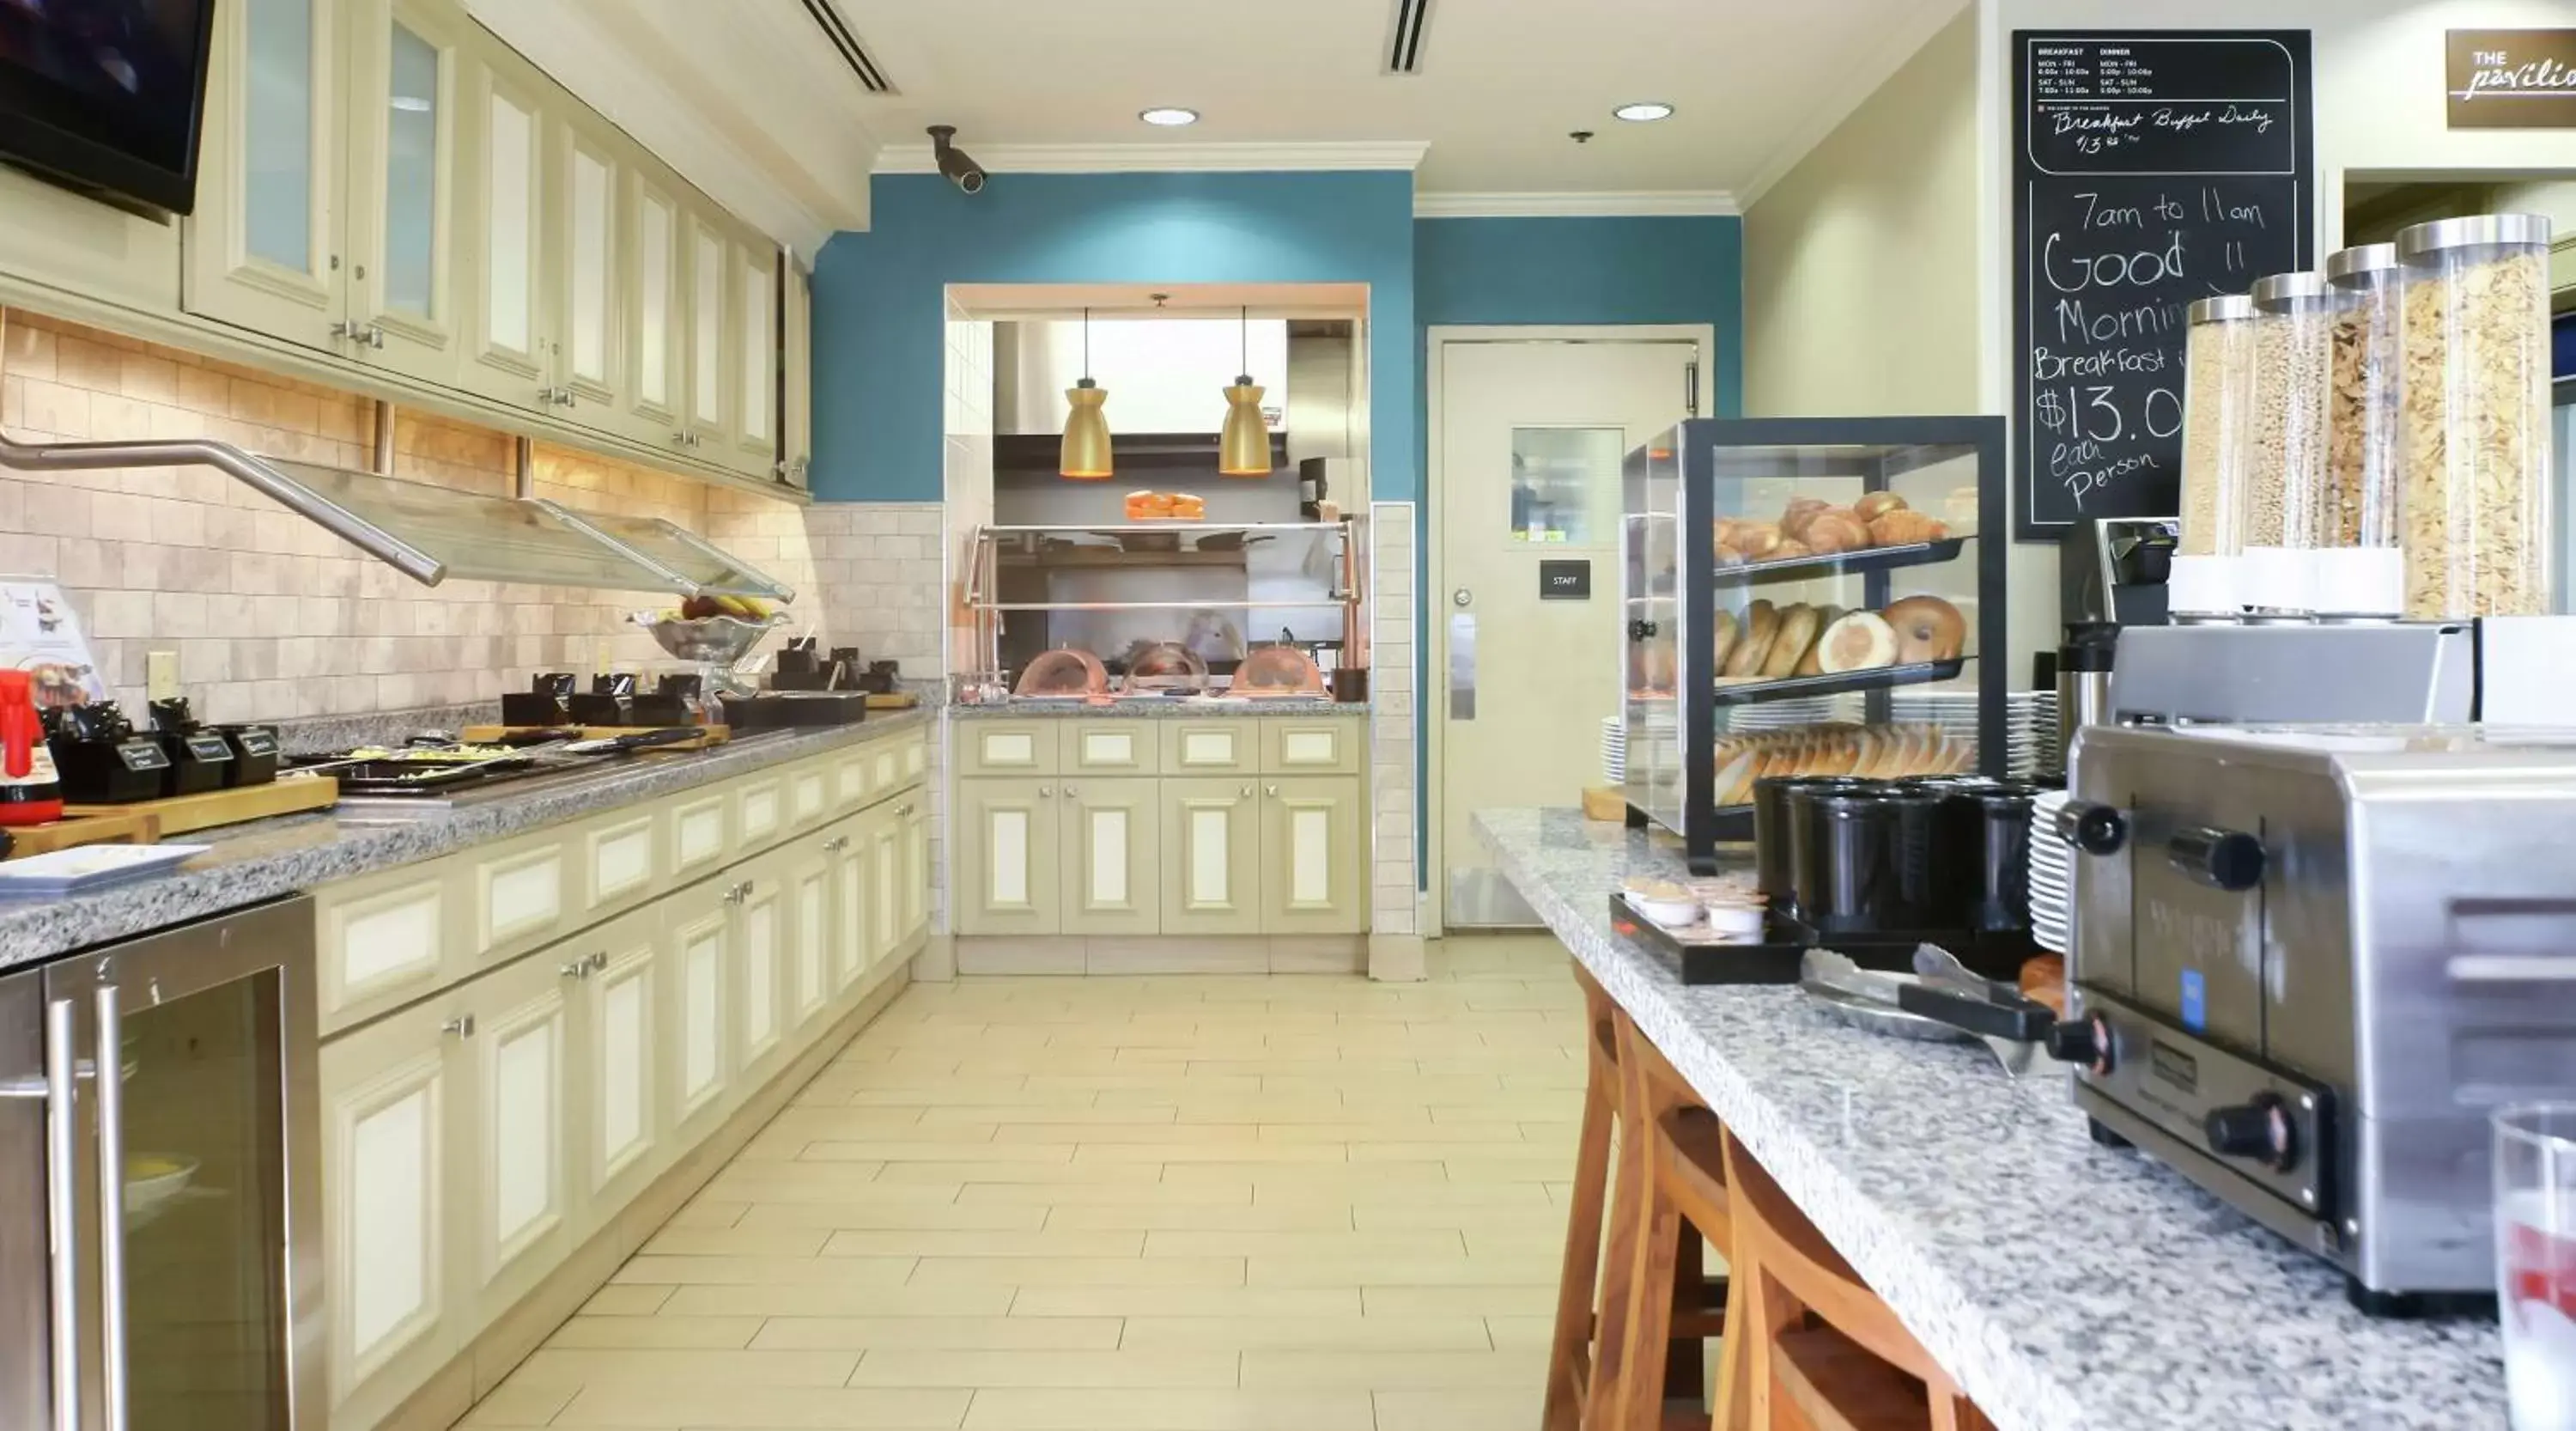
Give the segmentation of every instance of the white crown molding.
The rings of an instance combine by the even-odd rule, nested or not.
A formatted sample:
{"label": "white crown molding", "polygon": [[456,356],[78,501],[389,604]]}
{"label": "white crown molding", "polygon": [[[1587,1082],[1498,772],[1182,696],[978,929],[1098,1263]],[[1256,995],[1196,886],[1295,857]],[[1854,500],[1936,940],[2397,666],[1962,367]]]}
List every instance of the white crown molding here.
{"label": "white crown molding", "polygon": [[866,227],[864,185],[853,213],[842,206],[825,213],[766,167],[764,158],[738,145],[623,40],[618,27],[585,5],[572,3],[522,4],[507,0],[464,0],[471,15],[738,218],[809,259],[838,229]]}
{"label": "white crown molding", "polygon": [[[960,144],[990,173],[1100,173],[1174,171],[1411,171],[1418,167],[1429,146],[1422,142],[1004,144],[975,143],[970,136]],[[883,146],[873,171],[880,174],[926,174],[938,172],[929,143]]]}
{"label": "white crown molding", "polygon": [[1886,42],[1854,65],[1840,70],[1840,84],[1828,90],[1807,118],[1771,156],[1739,195],[1744,208],[1749,209],[1802,161],[1961,11],[1968,9],[1975,0],[1923,0],[1912,13],[1889,29]]}
{"label": "white crown molding", "polygon": [[1628,191],[1493,193],[1417,193],[1413,209],[1417,218],[1720,216],[1738,215],[1741,210],[1734,195],[1726,190],[1704,191]]}

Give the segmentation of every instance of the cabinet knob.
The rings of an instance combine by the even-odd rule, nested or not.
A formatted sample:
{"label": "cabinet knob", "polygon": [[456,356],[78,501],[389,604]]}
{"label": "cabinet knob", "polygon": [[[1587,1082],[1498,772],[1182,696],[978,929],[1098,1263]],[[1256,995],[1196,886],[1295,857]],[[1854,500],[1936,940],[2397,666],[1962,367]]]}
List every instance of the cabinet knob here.
{"label": "cabinet knob", "polygon": [[359,340],[367,346],[381,351],[386,347],[386,334],[381,324],[371,322]]}
{"label": "cabinet knob", "polygon": [[[916,808],[914,804],[907,802],[896,807],[895,814],[900,817],[907,817],[913,814]],[[1071,792],[1069,788],[1067,793],[1069,796]]]}
{"label": "cabinet knob", "polygon": [[849,844],[849,838],[845,836],[839,836],[826,841],[821,847],[824,852],[831,853],[836,853],[847,848]]}
{"label": "cabinet knob", "polygon": [[1254,794],[1254,787],[1248,784],[1240,788],[1240,796],[1244,798],[1251,798]]}
{"label": "cabinet knob", "polygon": [[[1062,789],[1064,798],[1071,800],[1076,798],[1076,792],[1075,787],[1068,785]],[[909,812],[904,810],[898,810],[899,814]]]}
{"label": "cabinet knob", "polygon": [[441,1033],[462,1039],[474,1036],[476,1029],[476,1022],[473,1014],[467,1013],[450,1019],[441,1026]]}
{"label": "cabinet knob", "polygon": [[728,904],[739,905],[745,902],[753,890],[753,882],[743,881],[735,884],[726,890],[723,896],[723,901]]}
{"label": "cabinet knob", "polygon": [[1265,794],[1270,797],[1274,798],[1279,795],[1279,788],[1276,784],[1272,784],[1265,787]]}
{"label": "cabinet knob", "polygon": [[686,446],[689,442],[689,436],[684,432],[674,432],[671,437],[672,444],[676,446]]}

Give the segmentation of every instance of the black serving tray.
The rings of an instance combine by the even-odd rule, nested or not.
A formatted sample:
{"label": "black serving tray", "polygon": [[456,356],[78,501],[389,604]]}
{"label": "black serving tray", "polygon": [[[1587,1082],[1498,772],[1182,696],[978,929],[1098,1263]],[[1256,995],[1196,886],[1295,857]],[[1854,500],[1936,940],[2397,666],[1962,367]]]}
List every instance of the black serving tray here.
{"label": "black serving tray", "polygon": [[1965,656],[1942,661],[1916,663],[1858,671],[1715,685],[1714,703],[1719,706],[1747,705],[1802,697],[1811,697],[1935,682],[1956,678],[1974,656]]}
{"label": "black serving tray", "polygon": [[1777,910],[1767,916],[1764,936],[1753,941],[1721,941],[1711,937],[1691,938],[1653,923],[1629,907],[1618,890],[1608,896],[1613,931],[1675,960],[1684,985],[1791,985],[1800,982],[1802,957],[1809,948],[1826,947],[1846,956],[1862,969],[1910,974],[1917,945],[1932,943],[1954,952],[1971,969],[1990,978],[2013,980],[2024,959],[2039,952],[2022,934],[1981,935],[1965,930],[1928,930],[1826,935]]}
{"label": "black serving tray", "polygon": [[1804,578],[1840,573],[1883,571],[1955,560],[1973,533],[1932,542],[1868,548],[1848,552],[1716,566],[1711,576],[1711,583],[1719,587]]}

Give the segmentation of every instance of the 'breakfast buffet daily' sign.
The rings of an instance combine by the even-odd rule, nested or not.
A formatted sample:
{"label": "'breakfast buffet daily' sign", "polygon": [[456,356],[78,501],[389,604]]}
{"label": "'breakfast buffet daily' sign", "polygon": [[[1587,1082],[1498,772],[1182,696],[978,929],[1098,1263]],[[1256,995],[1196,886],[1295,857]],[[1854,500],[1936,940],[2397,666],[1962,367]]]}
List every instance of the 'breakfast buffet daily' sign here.
{"label": "'breakfast buffet daily' sign", "polygon": [[2310,265],[2313,156],[2309,33],[2305,31],[2015,31],[2013,37],[2015,404],[2016,536],[2049,540],[2086,517],[2170,517],[2179,512],[2185,310],[2196,299],[2245,291],[2257,278]]}
{"label": "'breakfast buffet daily' sign", "polygon": [[2450,128],[2576,128],[2576,29],[2453,30],[2446,34],[2447,115]]}

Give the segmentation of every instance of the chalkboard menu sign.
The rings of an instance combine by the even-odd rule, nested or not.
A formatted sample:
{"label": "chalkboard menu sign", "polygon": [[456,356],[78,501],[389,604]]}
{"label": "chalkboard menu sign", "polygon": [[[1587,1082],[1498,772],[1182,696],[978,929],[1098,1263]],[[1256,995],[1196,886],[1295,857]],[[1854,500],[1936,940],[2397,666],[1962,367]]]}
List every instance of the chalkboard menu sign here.
{"label": "chalkboard menu sign", "polygon": [[2206,296],[2244,292],[2259,276],[2312,266],[2312,104],[2307,31],[2015,31],[2014,36],[2014,284],[2016,536],[2045,541],[2083,517],[2170,515],[2178,512],[2186,306]]}

